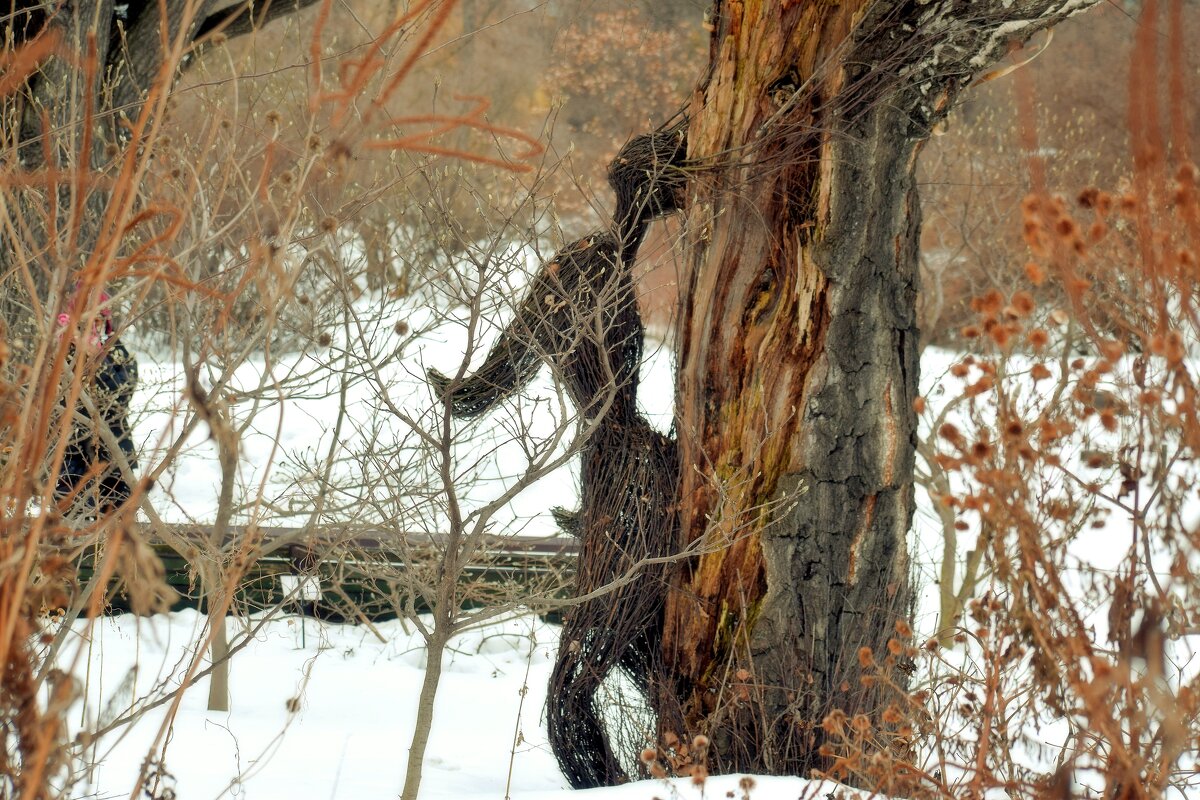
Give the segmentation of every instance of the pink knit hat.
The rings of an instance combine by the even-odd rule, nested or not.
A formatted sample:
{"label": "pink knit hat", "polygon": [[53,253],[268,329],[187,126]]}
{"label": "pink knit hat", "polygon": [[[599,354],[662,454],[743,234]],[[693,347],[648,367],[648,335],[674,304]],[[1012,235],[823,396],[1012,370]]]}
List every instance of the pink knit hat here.
{"label": "pink knit hat", "polygon": [[[99,295],[100,307],[100,317],[93,321],[88,336],[88,344],[94,349],[99,349],[105,341],[113,332],[113,328],[109,304],[110,296],[102,290]],[[58,315],[57,322],[60,327],[60,332],[71,324],[74,312],[74,307],[80,286],[77,281],[72,291],[66,311]],[[103,328],[101,328],[101,320],[103,320]]]}

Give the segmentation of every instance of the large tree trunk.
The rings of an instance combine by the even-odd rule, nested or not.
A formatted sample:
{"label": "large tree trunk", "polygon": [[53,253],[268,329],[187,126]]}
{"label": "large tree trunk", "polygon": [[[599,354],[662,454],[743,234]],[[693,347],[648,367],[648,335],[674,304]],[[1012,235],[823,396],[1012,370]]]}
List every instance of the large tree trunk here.
{"label": "large tree trunk", "polygon": [[919,145],[962,88],[1009,45],[1087,4],[1040,1],[971,3],[971,19],[953,3],[891,2],[717,3],[710,74],[693,101],[688,155],[701,175],[689,202],[678,381],[681,530],[685,543],[702,539],[709,550],[680,575],[670,597],[663,646],[678,681],[679,708],[666,711],[661,724],[673,733],[708,733],[718,769],[802,773],[818,765],[821,719],[835,707],[852,714],[882,711],[882,685],[862,686],[859,650],[868,646],[882,663],[895,621],[907,616],[910,595],[905,536],[912,517],[918,334],[915,313],[919,216],[913,169]]}
{"label": "large tree trunk", "polygon": [[[785,12],[780,4],[730,5],[711,77],[690,131],[691,159],[715,165],[687,220],[690,250],[681,347],[679,427],[682,463],[697,466],[681,474],[682,528],[687,542],[705,536],[717,549],[701,557],[682,591],[673,596],[666,645],[684,690],[684,723],[694,730],[708,728],[723,767],[765,769],[787,762],[807,766],[811,734],[842,680],[859,683],[850,673],[855,649],[885,643],[887,623],[906,610],[905,534],[911,518],[917,363],[915,318],[917,219],[912,169],[915,143],[906,114],[884,103],[872,103],[860,113],[833,114],[847,77],[837,59],[861,4],[809,4]],[[742,668],[751,676],[739,682],[770,688],[748,704],[745,693],[719,691]],[[861,697],[851,711],[874,705],[873,698]],[[737,92],[744,102],[722,102]]]}

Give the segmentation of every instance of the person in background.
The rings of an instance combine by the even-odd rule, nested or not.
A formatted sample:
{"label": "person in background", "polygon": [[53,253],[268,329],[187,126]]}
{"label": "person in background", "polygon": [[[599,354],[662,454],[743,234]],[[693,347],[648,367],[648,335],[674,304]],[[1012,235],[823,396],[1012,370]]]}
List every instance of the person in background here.
{"label": "person in background", "polygon": [[[55,490],[56,499],[72,504],[79,498],[83,508],[98,511],[102,516],[113,512],[131,498],[132,489],[97,425],[106,425],[132,469],[137,469],[137,455],[128,421],[129,405],[138,381],[137,362],[114,332],[109,294],[101,292],[99,298],[101,311],[87,332],[84,349],[86,358],[84,390],[99,414],[99,420],[94,420],[81,395],[72,419],[70,435]],[[57,319],[60,335],[72,324],[77,295]],[[77,349],[72,346],[72,357]]]}

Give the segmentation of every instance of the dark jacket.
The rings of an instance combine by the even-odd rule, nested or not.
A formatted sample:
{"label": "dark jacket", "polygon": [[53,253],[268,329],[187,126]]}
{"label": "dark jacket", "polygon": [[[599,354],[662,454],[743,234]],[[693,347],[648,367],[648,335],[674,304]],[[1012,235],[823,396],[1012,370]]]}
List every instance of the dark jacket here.
{"label": "dark jacket", "polygon": [[[76,410],[89,421],[74,421],[56,487],[56,496],[61,499],[71,495],[79,488],[86,507],[107,510],[115,509],[128,500],[133,492],[104,440],[94,428],[90,413],[81,400]],[[112,433],[132,468],[137,469],[137,456],[128,421],[128,410],[138,379],[137,361],[114,335],[104,344],[93,376],[86,389],[100,415],[100,420]],[[104,465],[99,477],[83,487],[84,477],[98,464]]]}

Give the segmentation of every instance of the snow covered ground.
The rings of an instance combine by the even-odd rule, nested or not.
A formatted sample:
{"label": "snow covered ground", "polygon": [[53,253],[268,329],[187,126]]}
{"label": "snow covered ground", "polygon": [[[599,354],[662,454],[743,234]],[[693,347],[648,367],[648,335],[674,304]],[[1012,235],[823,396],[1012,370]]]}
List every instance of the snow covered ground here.
{"label": "snow covered ground", "polygon": [[[287,616],[261,626],[232,661],[230,712],[206,712],[207,678],[186,693],[158,755],[179,798],[246,798],[250,800],[382,800],[399,796],[425,656],[419,637],[394,621],[375,626],[382,639],[366,628]],[[525,615],[467,633],[453,640],[439,694],[420,796],[428,800],[480,797],[537,800],[583,796],[597,800],[693,800],[744,796],[738,776],[713,777],[701,790],[685,780],[649,781],[583,793],[568,791],[545,739],[543,712],[547,683],[557,642],[557,628]],[[86,676],[87,703],[72,714],[73,719],[116,719],[134,695],[152,692],[157,684],[174,685],[193,652],[204,621],[195,611],[184,611],[150,618],[126,616],[98,620],[87,639],[76,639],[83,652],[77,675]],[[166,706],[148,712],[134,727],[101,740],[87,755],[93,766],[71,796],[81,798],[127,797],[166,716]],[[756,800],[793,800],[816,796],[820,786],[798,779],[757,777],[751,795]],[[230,619],[227,625],[235,645],[248,624]]]}
{"label": "snow covered ground", "polygon": [[[430,367],[452,376],[465,356],[467,315],[465,308],[433,309],[416,298],[396,299],[366,295],[354,305],[356,335],[335,334],[330,346],[276,356],[269,365],[257,355],[229,368],[230,417],[240,433],[236,498],[243,506],[234,522],[246,522],[256,513],[261,524],[294,525],[306,523],[317,487],[312,480],[333,457],[332,481],[363,479],[364,451],[382,446],[406,447],[414,439],[411,428],[388,411],[380,397],[385,390],[389,401],[425,424],[441,410],[424,376]],[[212,522],[221,486],[216,446],[203,423],[190,433],[177,453],[171,453],[187,414],[184,367],[171,353],[138,352],[142,380],[132,406],[142,472],[165,460],[167,467],[150,494],[157,513],[167,522]],[[546,367],[516,400],[502,404],[480,424],[462,423],[455,430],[456,461],[462,465],[461,500],[475,508],[503,491],[529,471],[529,447],[561,430],[572,432],[576,421],[560,412],[563,396]],[[577,467],[570,462],[544,476],[494,517],[494,532],[528,536],[552,536],[560,532],[548,509],[578,503]],[[660,431],[669,431],[673,419],[674,383],[669,346],[647,338],[638,394],[641,411]],[[486,312],[469,365],[480,365],[508,313]],[[519,286],[492,287],[490,302],[504,307],[520,299]],[[200,372],[206,391],[224,374],[217,368]],[[338,372],[351,376],[343,400]],[[401,321],[411,333],[399,337],[392,328]],[[439,528],[436,520],[424,519],[418,527]],[[343,403],[345,412],[341,430],[334,430]],[[565,441],[553,450],[558,455],[567,449]],[[513,254],[511,258],[533,258],[532,254]],[[366,479],[382,477],[380,468]]]}
{"label": "snow covered ground", "polygon": [[[392,798],[401,791],[426,655],[421,637],[398,620],[366,626],[332,624],[295,616],[226,621],[233,649],[230,712],[207,712],[207,677],[192,684],[174,711],[169,697],[196,659],[204,667],[205,618],[192,610],[146,618],[124,615],[77,625],[58,662],[79,678],[85,692],[70,716],[83,730],[103,729],[149,699],[168,699],[90,745],[73,797],[129,797],[150,752],[179,797],[312,798]],[[545,740],[546,689],[559,630],[530,614],[468,632],[452,642],[438,697],[421,798],[470,797],[552,798],[570,793]],[[329,452],[340,402],[337,382],[320,374],[319,353],[280,356],[269,366],[258,356],[238,365],[229,384],[235,396],[315,370],[295,391],[280,391],[278,401],[230,403],[235,423],[246,423],[239,447],[238,499],[250,503],[258,493],[272,501],[271,523],[303,523],[311,505],[298,490],[297,474]],[[142,381],[133,405],[143,471],[168,457],[169,467],[150,494],[156,511],[169,522],[210,522],[216,511],[220,475],[215,444],[201,424],[174,457],[164,453],[179,434],[185,370],[179,362],[146,349],[139,353]],[[462,314],[436,319],[410,302],[365,298],[361,309],[380,330],[366,342],[350,342],[346,349],[378,345],[383,356],[394,343],[391,318],[405,320],[417,334],[380,378],[395,401],[426,409],[436,404],[423,378],[428,366],[452,373],[463,350]],[[548,509],[577,503],[577,466],[570,462],[539,481],[494,519],[497,530],[529,536],[559,533]],[[487,450],[468,501],[504,488],[525,466],[519,449],[505,444],[499,424],[466,431],[458,447],[469,454]],[[404,436],[404,426],[382,418],[375,385],[363,380],[352,385],[345,401],[351,426],[338,436],[339,465],[351,460],[355,445],[372,436]],[[649,340],[638,393],[644,414],[662,431],[670,428],[673,404],[673,372],[668,347]],[[737,775],[693,787],[685,780],[646,783],[588,793],[604,800],[745,796]],[[799,779],[757,778],[753,798],[796,798],[819,788]],[[544,369],[525,397],[554,397],[551,379]],[[496,332],[494,324],[485,334],[483,350]],[[335,339],[331,353],[348,343]]]}
{"label": "snow covered ground", "polygon": [[[148,752],[154,752],[182,798],[390,798],[399,796],[425,658],[421,639],[399,622],[379,623],[373,628],[278,616],[268,620],[228,620],[232,643],[246,642],[232,660],[231,712],[206,712],[207,678],[189,688],[173,716],[168,702],[145,713],[134,726],[117,729],[90,747],[86,760],[91,766],[73,796],[104,798],[129,796]],[[545,740],[545,691],[559,630],[527,615],[464,634],[454,641],[439,694],[421,797],[558,798],[570,794]],[[74,721],[89,730],[122,717],[136,698],[165,696],[178,683],[204,634],[204,619],[192,611],[150,618],[120,617],[98,620],[90,630],[81,625],[60,660],[85,686],[85,697],[71,713]],[[303,466],[329,449],[338,402],[336,392],[304,392],[258,410],[240,451],[240,483],[248,498],[264,486],[277,524],[302,521],[308,509],[301,497],[291,518],[284,512]],[[154,502],[166,520],[212,520],[219,476],[214,447],[201,427],[155,490]],[[389,364],[384,379],[396,397],[428,406],[433,402],[422,376],[429,365],[449,372],[461,352],[461,331],[425,320],[400,303],[378,317],[400,316],[425,335]],[[135,406],[150,410],[136,422],[145,468],[174,434],[173,406],[182,392],[182,370],[173,361],[142,356],[144,386]],[[555,505],[572,506],[578,493],[575,467],[567,464],[536,484],[495,520],[500,529],[531,535],[553,534],[557,528],[546,510]],[[941,526],[924,491],[919,491],[912,550],[921,593],[916,622],[919,637],[936,629],[937,578],[942,552]],[[740,776],[723,776],[695,788],[686,781],[651,781],[587,793],[598,800],[741,798]],[[669,429],[673,398],[673,371],[668,348],[649,342],[638,400],[659,429]],[[946,374],[957,355],[930,348],[923,360],[922,394],[929,400],[926,428],[942,401],[960,395],[965,382]],[[479,492],[505,486],[521,468],[521,454],[472,439],[463,446],[491,452],[480,470]],[[352,432],[344,437],[346,449],[382,429],[370,427],[380,411],[368,383],[358,383],[348,395]],[[756,777],[750,796],[758,800],[824,797],[831,789],[798,779]],[[1095,545],[1120,536],[1123,522],[1113,517],[1114,528],[1092,534],[1078,546],[1103,554]],[[261,382],[266,369],[260,360],[241,365],[238,379],[248,386]],[[307,355],[279,359],[273,374],[300,370]],[[553,393],[544,370],[530,395]],[[975,531],[963,531],[959,540],[960,553],[971,547]],[[252,407],[234,405],[235,414],[251,413]]]}
{"label": "snow covered ground", "polygon": [[[382,622],[371,628],[280,615],[270,619],[227,620],[233,648],[230,712],[207,712],[207,677],[188,688],[173,714],[170,700],[144,712],[133,725],[119,727],[88,747],[75,798],[129,797],[149,752],[161,766],[164,784],[185,798],[395,798],[400,793],[425,661],[424,642],[400,621]],[[559,630],[533,616],[520,616],[460,635],[452,644],[439,693],[420,797],[540,798],[572,797],[545,740],[546,689]],[[191,610],[148,618],[125,615],[77,624],[58,661],[79,678],[85,692],[70,716],[80,727],[95,730],[124,717],[141,698],[166,698],[179,685],[206,634],[204,617]],[[261,486],[278,503],[294,484],[295,466],[328,450],[339,398],[328,386],[261,407],[233,405],[233,414],[254,417],[240,446],[239,487],[247,499]],[[167,521],[209,521],[215,512],[219,475],[215,446],[200,425],[151,495],[157,510]],[[183,392],[183,368],[173,360],[140,353],[143,381],[133,408],[144,410],[135,423],[145,470],[179,432],[177,403]],[[426,406],[433,402],[423,379],[426,366],[452,368],[461,354],[461,332],[446,324],[435,326],[398,304],[389,311],[426,333],[389,368],[385,378],[395,395]],[[496,521],[529,536],[558,532],[547,509],[577,502],[576,465],[567,464],[535,485]],[[651,781],[586,793],[598,800],[694,800],[746,796],[741,776],[720,776],[697,788],[685,780]],[[673,403],[673,371],[668,347],[648,340],[639,396],[644,412],[660,430],[669,430]],[[755,777],[751,798],[777,800],[814,796],[822,786],[799,779]],[[349,395],[350,416],[359,426],[379,413],[369,385],[360,382]],[[512,460],[500,451],[486,464],[482,491],[491,480],[505,486]],[[233,387],[259,385],[268,371],[259,358],[239,366]],[[305,355],[280,358],[269,372],[276,377],[305,370]],[[545,370],[528,395],[553,393]],[[300,503],[294,519],[275,517],[282,524],[301,521],[307,509]]]}

